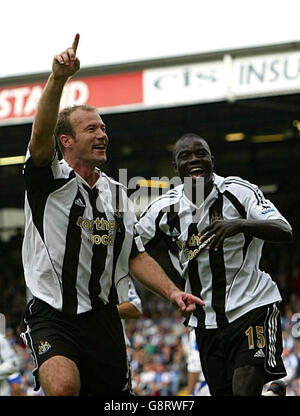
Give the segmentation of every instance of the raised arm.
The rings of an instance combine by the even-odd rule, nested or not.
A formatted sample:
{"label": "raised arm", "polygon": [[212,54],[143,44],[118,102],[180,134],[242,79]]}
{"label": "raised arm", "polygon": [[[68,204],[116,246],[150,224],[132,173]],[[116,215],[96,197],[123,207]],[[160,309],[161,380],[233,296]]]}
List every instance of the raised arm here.
{"label": "raised arm", "polygon": [[55,145],[54,130],[56,125],[60,102],[64,86],[69,78],[77,72],[80,67],[80,63],[76,55],[79,39],[79,34],[76,34],[72,46],[60,54],[54,57],[52,67],[52,71],[49,77],[39,102],[33,124],[30,142],[30,150],[34,163],[38,166],[43,166],[47,164],[52,160],[55,150]]}

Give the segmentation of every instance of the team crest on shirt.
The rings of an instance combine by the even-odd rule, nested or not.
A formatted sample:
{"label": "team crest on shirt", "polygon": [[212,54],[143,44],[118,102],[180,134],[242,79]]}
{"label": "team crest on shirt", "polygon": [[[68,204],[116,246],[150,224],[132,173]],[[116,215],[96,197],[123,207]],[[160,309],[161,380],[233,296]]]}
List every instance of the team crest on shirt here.
{"label": "team crest on shirt", "polygon": [[124,216],[124,213],[120,211],[118,207],[117,207],[114,213],[114,217],[116,221],[116,228],[117,232],[121,232],[122,228],[122,220]]}
{"label": "team crest on shirt", "polygon": [[42,340],[41,342],[40,340],[40,343],[38,347],[38,354],[41,355],[45,354],[47,352],[51,349],[51,344],[47,341]]}
{"label": "team crest on shirt", "polygon": [[172,236],[173,241],[179,237],[181,233],[180,233],[176,227],[175,227],[170,231],[170,235]]}
{"label": "team crest on shirt", "polygon": [[124,213],[119,211],[119,209],[118,209],[114,212],[114,216],[121,219],[122,218],[124,217]]}
{"label": "team crest on shirt", "polygon": [[223,220],[223,215],[219,213],[215,212],[211,212],[213,213],[210,216],[210,223],[212,223],[218,220]]}

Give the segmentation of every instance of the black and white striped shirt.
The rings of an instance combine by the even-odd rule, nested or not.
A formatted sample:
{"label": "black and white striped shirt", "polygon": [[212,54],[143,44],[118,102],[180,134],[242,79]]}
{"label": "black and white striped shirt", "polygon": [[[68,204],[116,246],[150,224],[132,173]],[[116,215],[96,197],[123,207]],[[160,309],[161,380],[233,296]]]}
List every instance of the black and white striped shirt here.
{"label": "black and white striped shirt", "polygon": [[280,219],[287,222],[270,201],[266,199],[258,187],[238,177],[230,177],[224,178],[214,174],[214,187],[199,209],[185,196],[182,184],[176,187],[152,202],[145,210],[136,226],[137,231],[141,237],[146,249],[149,250],[156,245],[158,239],[163,238],[166,242],[170,258],[174,266],[185,280],[185,287],[186,291],[202,298],[206,304],[203,308],[197,305],[196,310],[188,323],[192,326],[200,326],[208,328],[214,328],[226,325],[254,308],[282,300],[276,284],[268,274],[258,268],[264,241],[241,233],[224,240],[223,246],[218,251],[202,249],[198,234],[210,223],[217,219],[227,220],[240,218],[255,219]]}
{"label": "black and white striped shirt", "polygon": [[57,155],[49,166],[41,168],[35,166],[28,150],[24,171],[26,187],[25,202],[25,229],[22,253],[26,283],[33,296],[45,301],[53,307],[68,314],[73,315],[85,312],[100,304],[118,303],[115,285],[123,276],[128,275],[129,259],[144,250],[139,237],[134,237],[135,213],[127,197],[125,188],[100,171],[98,180],[92,189],[64,160],[59,161]]}

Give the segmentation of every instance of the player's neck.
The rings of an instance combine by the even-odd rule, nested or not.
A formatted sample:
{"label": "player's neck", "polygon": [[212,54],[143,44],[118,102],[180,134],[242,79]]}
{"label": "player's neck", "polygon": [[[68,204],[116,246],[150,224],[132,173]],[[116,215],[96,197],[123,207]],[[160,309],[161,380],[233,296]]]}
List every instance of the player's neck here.
{"label": "player's neck", "polygon": [[184,192],[188,199],[196,206],[200,206],[207,197],[211,192],[213,187],[213,183],[211,183],[204,185],[204,187],[203,187],[195,185],[186,187],[184,188]]}
{"label": "player's neck", "polygon": [[73,164],[69,163],[76,173],[79,174],[82,179],[91,187],[93,187],[98,180],[100,175],[99,169],[98,171],[95,166],[88,164],[83,164],[79,162],[75,163],[76,162],[71,163]]}
{"label": "player's neck", "polygon": [[97,170],[96,172],[95,167],[94,170],[89,172],[90,171],[82,169],[80,170],[75,170],[86,182],[91,188],[93,187],[98,180],[100,176],[100,174]]}

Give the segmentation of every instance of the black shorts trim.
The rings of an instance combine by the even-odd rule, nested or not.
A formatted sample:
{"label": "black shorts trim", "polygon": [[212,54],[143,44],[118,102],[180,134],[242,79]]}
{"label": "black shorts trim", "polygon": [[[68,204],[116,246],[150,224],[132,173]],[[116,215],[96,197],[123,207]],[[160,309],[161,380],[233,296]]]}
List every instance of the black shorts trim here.
{"label": "black shorts trim", "polygon": [[275,376],[275,378],[281,378],[287,375],[283,362],[281,355],[283,351],[282,336],[281,322],[281,318],[279,310],[276,304],[268,305],[268,310],[264,326],[264,331],[266,339],[266,346],[264,350],[265,354],[264,366],[266,374],[265,376],[266,382],[273,381]]}

